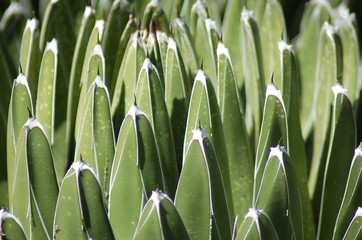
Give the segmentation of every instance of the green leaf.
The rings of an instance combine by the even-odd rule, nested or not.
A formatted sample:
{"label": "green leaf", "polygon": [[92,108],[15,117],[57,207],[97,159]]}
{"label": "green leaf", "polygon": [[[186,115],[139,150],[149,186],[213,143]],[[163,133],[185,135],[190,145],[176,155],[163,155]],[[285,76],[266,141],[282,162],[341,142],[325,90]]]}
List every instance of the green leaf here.
{"label": "green leaf", "polygon": [[37,119],[33,118],[29,118],[22,128],[17,144],[17,150],[15,158],[14,184],[13,193],[10,197],[13,204],[12,208],[12,212],[17,215],[23,224],[26,235],[30,239],[51,239],[54,215],[58,193],[58,183],[51,148],[44,129]]}
{"label": "green leaf", "polygon": [[[245,0],[229,0],[227,4],[223,21],[223,25],[222,28],[223,32],[222,34],[225,46],[229,48],[230,57],[233,64],[235,73],[236,81],[238,85],[238,90],[240,93],[244,86],[245,82],[244,78],[244,74],[242,69],[243,65],[241,53],[241,35],[240,18],[240,14],[245,4]],[[238,42],[240,44],[234,44]]]}
{"label": "green leaf", "polygon": [[343,238],[343,240],[352,240],[361,238],[362,232],[361,233],[362,223],[361,219],[362,215],[362,208],[360,207],[358,207],[354,216],[350,223],[346,232]]}
{"label": "green leaf", "polygon": [[249,10],[254,12],[256,20],[258,23],[259,24],[261,23],[264,15],[264,13],[266,6],[267,2],[271,0],[260,0],[256,1],[252,0],[245,0],[245,4],[248,8]]}
{"label": "green leaf", "polygon": [[[16,76],[18,67],[20,62],[19,58],[20,54],[21,42],[23,30],[26,25],[27,19],[31,17],[31,11],[18,2],[15,1],[10,3],[5,12],[2,14],[0,24],[1,40],[2,44],[6,44],[3,49],[7,57],[8,69],[12,76]],[[15,29],[20,31],[14,31]]]}
{"label": "green leaf", "polygon": [[123,122],[118,136],[118,140],[114,159],[111,173],[108,212],[110,221],[113,227],[116,238],[132,239],[141,213],[142,208],[153,190],[157,188],[163,188],[163,182],[158,153],[154,135],[151,125],[146,115],[135,105],[133,105],[126,116]]}
{"label": "green leaf", "polygon": [[125,54],[126,48],[131,36],[135,33],[137,29],[137,25],[136,20],[132,14],[129,14],[129,19],[118,42],[117,51],[114,64],[113,71],[111,78],[109,78],[107,82],[110,81],[111,87],[109,88],[111,100],[113,98],[113,94],[115,90],[115,86],[117,81],[118,73],[119,73],[124,54]]}
{"label": "green leaf", "polygon": [[196,129],[201,124],[210,135],[210,140],[213,144],[218,163],[220,167],[228,202],[230,218],[234,218],[229,170],[229,167],[227,151],[221,118],[219,107],[217,101],[217,97],[211,81],[203,70],[199,70],[195,78],[191,95],[186,128],[184,142],[184,151],[183,155],[185,159],[187,149],[192,139],[192,130]]}
{"label": "green leaf", "polygon": [[188,80],[191,84],[192,79],[197,71],[197,60],[194,47],[194,41],[192,35],[191,35],[189,27],[185,21],[184,18],[179,17],[174,20],[173,29],[173,33],[176,41],[179,47],[182,58],[187,72]]}
{"label": "green leaf", "polygon": [[121,125],[122,121],[128,110],[132,105],[138,77],[140,71],[146,55],[146,48],[144,40],[141,35],[142,34],[138,31],[132,35],[125,50],[121,66],[117,75],[117,80],[115,84],[114,92],[112,100],[112,104],[111,108],[114,125],[117,130]]}
{"label": "green leaf", "polygon": [[[157,26],[156,25],[157,23],[152,19],[150,26],[149,32],[147,36],[146,45],[147,52],[148,56],[147,57],[154,63],[159,75],[160,80],[163,91],[165,88],[165,79],[164,75],[165,67],[166,60],[161,59],[166,57],[166,53],[165,56],[161,55],[161,45],[158,41],[158,36],[159,36],[164,40],[163,38],[164,36],[163,32],[157,31],[156,30]],[[167,40],[168,42],[168,37],[163,45],[168,45]]]}
{"label": "green leaf", "polygon": [[160,27],[160,29],[168,35],[169,35],[170,31],[169,30],[169,25],[168,20],[158,0],[151,0],[146,7],[143,13],[143,16],[141,25],[141,29],[143,30],[145,29],[149,29],[150,24],[152,19],[156,20]]}
{"label": "green leaf", "polygon": [[111,9],[108,14],[107,20],[104,31],[104,39],[102,43],[102,46],[107,67],[105,70],[105,77],[107,85],[109,89],[111,88],[112,78],[113,73],[117,55],[117,51],[114,50],[118,48],[119,43],[119,39],[120,39],[125,28],[127,24],[127,21],[131,12],[129,8],[129,2],[122,0],[117,0],[112,3]]}
{"label": "green leaf", "polygon": [[274,225],[280,239],[303,239],[303,220],[302,209],[296,173],[292,161],[284,148],[279,146],[271,148],[268,160],[265,166],[261,182],[260,187],[256,192],[256,196],[254,205],[258,209],[262,209]]}
{"label": "green leaf", "polygon": [[315,103],[311,95],[315,90],[315,81],[319,79],[316,76],[317,62],[320,37],[321,37],[320,33],[324,23],[329,20],[331,8],[328,1],[312,1],[305,9],[301,23],[300,32],[303,32],[298,39],[296,46],[297,49],[296,54],[300,71],[301,91],[301,108],[300,112],[302,129],[303,135],[305,140],[310,134],[314,124],[313,113],[313,107]]}
{"label": "green leaf", "polygon": [[250,12],[244,8],[241,15],[241,41],[242,57],[245,80],[245,88],[247,104],[246,109],[246,123],[251,140],[251,145],[254,149],[258,140],[261,124],[263,104],[264,102],[265,85],[263,71],[260,37],[256,21],[251,12]]}
{"label": "green leaf", "polygon": [[266,0],[265,10],[260,23],[260,33],[262,52],[263,61],[264,73],[265,78],[270,78],[275,71],[277,76],[279,74],[280,66],[279,50],[277,42],[282,39],[287,39],[287,29],[285,21],[282,7],[278,0]]}
{"label": "green leaf", "polygon": [[348,178],[348,174],[353,156],[353,151],[356,144],[356,124],[352,106],[346,94],[346,90],[341,87],[342,86],[338,84],[333,87],[334,97],[334,103],[331,128],[330,139],[328,154],[326,161],[321,199],[318,228],[317,239],[331,239],[333,235],[333,228],[343,199],[343,195]]}
{"label": "green leaf", "polygon": [[75,143],[75,138],[74,133],[75,129],[76,113],[81,88],[80,87],[80,82],[82,71],[83,66],[86,53],[86,49],[95,23],[95,12],[90,7],[86,7],[84,11],[80,28],[78,35],[74,53],[72,63],[71,73],[70,74],[69,91],[67,103],[66,126],[66,146],[67,150],[66,156],[73,156]]}
{"label": "green leaf", "polygon": [[362,205],[361,198],[362,200],[362,193],[361,189],[362,183],[362,177],[361,173],[362,169],[362,148],[361,144],[355,151],[354,155],[349,172],[348,178],[343,198],[338,214],[334,228],[333,235],[333,239],[342,239],[342,237],[345,233],[350,221],[353,217],[357,208]]}
{"label": "green leaf", "polygon": [[8,211],[8,210],[3,208],[1,209],[0,210],[0,225],[1,229],[0,233],[2,237],[6,237],[4,238],[11,240],[9,239],[25,240],[27,239],[24,232],[23,228],[19,219]]}
{"label": "green leaf", "polygon": [[50,43],[47,44],[43,57],[40,70],[37,95],[36,108],[36,117],[42,124],[44,128],[46,134],[51,144],[54,144],[54,135],[55,101],[55,95],[57,87],[58,58],[58,44],[57,40],[53,39]]}
{"label": "green leaf", "polygon": [[87,93],[92,84],[95,80],[98,75],[101,77],[102,81],[105,81],[105,61],[103,53],[101,47],[98,43],[91,51],[91,55],[88,62],[83,65],[88,65],[86,75],[82,80],[81,86],[81,90],[79,98],[78,106],[75,129],[75,134],[76,142],[78,141],[77,137],[79,136],[83,117],[84,115],[84,111],[87,97]]}
{"label": "green leaf", "polygon": [[195,4],[202,1],[194,0],[184,0],[182,6],[180,15],[183,16],[183,17],[187,23],[190,23],[191,21],[192,9]]}
{"label": "green leaf", "polygon": [[184,65],[183,60],[180,53],[179,48],[174,39],[175,38],[170,37],[168,41],[168,47],[166,59],[165,74],[165,100],[168,113],[172,129],[177,161],[179,170],[180,168],[181,170],[183,149],[182,149],[185,133],[187,114],[191,90],[189,82]]}
{"label": "green leaf", "polygon": [[255,208],[250,208],[243,220],[237,232],[235,240],[253,239],[257,240],[268,239],[275,240],[279,239],[273,224],[267,214],[263,210],[253,209]]}
{"label": "green leaf", "polygon": [[103,199],[99,183],[91,167],[83,161],[81,160],[72,164],[61,184],[54,220],[54,238],[59,239],[115,239],[103,203]]}
{"label": "green leaf", "polygon": [[[14,80],[11,95],[8,118],[7,129],[7,138],[6,142],[7,146],[7,168],[8,182],[9,196],[10,198],[13,194],[14,179],[15,175],[14,174],[16,167],[15,157],[17,149],[16,145],[19,137],[20,131],[23,126],[28,119],[29,113],[33,114],[33,105],[30,91],[28,83],[26,78],[21,72],[18,77]],[[9,206],[11,210],[13,205],[11,199],[9,199]]]}
{"label": "green leaf", "polygon": [[81,156],[88,160],[88,164],[92,167],[100,183],[102,192],[104,195],[105,203],[107,203],[108,198],[110,173],[114,155],[115,148],[115,144],[112,120],[110,112],[110,105],[108,92],[105,85],[98,75],[90,87],[87,94],[86,102],[84,106],[84,113],[82,118],[82,122],[75,153],[75,160]]}
{"label": "green leaf", "polygon": [[219,38],[219,29],[215,21],[213,21],[209,18],[198,17],[194,34],[196,53],[200,62],[201,59],[203,65],[203,69],[207,72],[214,86],[216,86],[217,82],[217,46]]}
{"label": "green leaf", "polygon": [[33,97],[34,102],[37,95],[37,90],[40,61],[39,36],[40,35],[39,30],[39,22],[34,18],[27,21],[23,34],[20,51],[20,65],[21,65],[25,75],[28,80],[30,89]]}
{"label": "green leaf", "polygon": [[165,194],[159,191],[153,191],[150,198],[143,209],[142,213],[139,220],[135,234],[133,239],[147,239],[151,236],[156,239],[173,239],[188,240],[189,237],[180,216],[172,202],[172,200]]}
{"label": "green leaf", "polygon": [[362,88],[358,85],[359,73],[359,52],[360,52],[358,36],[356,24],[356,18],[353,13],[349,13],[349,9],[343,4],[341,4],[334,13],[335,13],[333,20],[335,25],[338,29],[338,32],[340,36],[342,41],[343,51],[343,78],[342,82],[344,87],[349,90],[349,96],[352,106],[356,106],[357,99],[360,93],[360,88]]}
{"label": "green leaf", "polygon": [[164,190],[169,196],[173,197],[175,192],[178,178],[178,172],[174,145],[173,140],[173,135],[165,101],[164,94],[158,72],[155,66],[151,62],[149,58],[146,58],[139,74],[135,94],[138,105],[148,117],[153,128],[160,157],[161,167],[165,182]]}
{"label": "green leaf", "polygon": [[[323,175],[325,171],[325,165],[327,157],[329,144],[332,109],[331,105],[334,97],[331,88],[341,75],[343,65],[342,64],[342,49],[341,40],[337,33],[332,26],[327,23],[322,28],[318,52],[318,66],[316,70],[316,79],[314,89],[314,116],[313,150],[310,174],[308,185],[310,195],[313,200],[314,212],[319,212],[320,198],[322,190],[323,179]],[[354,145],[351,152],[353,154]],[[311,98],[310,93],[308,98]]]}
{"label": "green leaf", "polygon": [[310,239],[315,237],[315,228],[313,212],[308,190],[307,159],[305,149],[305,145],[301,131],[299,109],[300,109],[299,88],[299,78],[297,68],[296,57],[292,48],[292,46],[283,41],[279,41],[278,43],[280,59],[280,76],[276,75],[274,79],[276,85],[280,86],[287,114],[288,133],[289,143],[289,154],[294,164],[297,176],[303,212],[303,222],[305,238]]}
{"label": "green leaf", "polygon": [[46,48],[46,43],[50,41],[54,38],[58,39],[59,57],[59,61],[62,67],[60,71],[62,72],[62,79],[68,87],[72,60],[75,45],[76,41],[76,35],[74,23],[74,18],[67,5],[65,0],[53,0],[49,2],[42,21],[42,26],[40,34],[40,50],[42,51]]}
{"label": "green leaf", "polygon": [[217,51],[218,65],[218,74],[217,95],[219,104],[225,139],[229,160],[229,168],[233,202],[234,210],[235,215],[244,216],[248,209],[252,204],[253,180],[254,177],[253,172],[254,167],[253,152],[250,146],[249,137],[247,133],[244,117],[244,114],[241,109],[241,102],[238,92],[238,88],[235,77],[234,71],[228,49],[221,43],[219,43]]}
{"label": "green leaf", "polygon": [[208,239],[210,235],[212,239],[231,239],[231,225],[228,205],[221,172],[213,146],[204,129],[200,128],[192,131],[193,135],[184,158],[183,166],[175,198],[175,205],[183,221],[191,239]]}
{"label": "green leaf", "polygon": [[276,89],[276,86],[272,83],[268,85],[266,92],[266,98],[263,116],[262,124],[256,156],[255,164],[254,179],[254,203],[256,199],[257,192],[260,187],[263,177],[267,160],[268,162],[270,148],[277,145],[282,142],[287,152],[289,149],[289,142],[287,118],[284,102],[282,96],[281,91]]}

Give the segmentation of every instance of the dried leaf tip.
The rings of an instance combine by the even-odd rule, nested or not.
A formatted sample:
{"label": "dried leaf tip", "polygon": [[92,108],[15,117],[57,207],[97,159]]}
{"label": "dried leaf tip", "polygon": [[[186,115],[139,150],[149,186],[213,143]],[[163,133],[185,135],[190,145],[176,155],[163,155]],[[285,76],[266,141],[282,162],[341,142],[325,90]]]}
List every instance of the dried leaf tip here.
{"label": "dried leaf tip", "polygon": [[170,27],[170,33],[169,38],[175,39],[174,38],[174,37],[172,25]]}
{"label": "dried leaf tip", "polygon": [[150,24],[150,28],[149,26],[150,33],[155,33],[156,31],[156,22],[154,18],[152,18]]}
{"label": "dried leaf tip", "polygon": [[176,18],[180,18],[180,10],[178,6],[176,8]]}

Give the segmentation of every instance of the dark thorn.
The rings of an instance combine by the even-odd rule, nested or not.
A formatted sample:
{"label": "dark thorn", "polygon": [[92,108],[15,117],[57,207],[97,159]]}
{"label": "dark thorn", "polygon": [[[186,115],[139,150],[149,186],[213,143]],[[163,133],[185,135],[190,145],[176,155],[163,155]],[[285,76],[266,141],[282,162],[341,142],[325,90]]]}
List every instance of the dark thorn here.
{"label": "dark thorn", "polygon": [[27,107],[28,112],[28,116],[29,118],[33,118],[33,116],[31,110],[30,111],[29,107]]}
{"label": "dark thorn", "polygon": [[278,145],[276,146],[281,147],[283,142],[282,141],[282,137],[281,137],[278,142]]}
{"label": "dark thorn", "polygon": [[201,61],[200,69],[203,70],[203,58]]}
{"label": "dark thorn", "polygon": [[82,154],[80,154],[80,161],[83,162],[84,161],[83,158]]}
{"label": "dark thorn", "polygon": [[198,125],[198,129],[201,130],[202,130],[201,121],[199,119]]}
{"label": "dark thorn", "polygon": [[100,44],[100,37],[99,39],[100,35],[99,37],[99,32],[97,32],[97,44]]}
{"label": "dark thorn", "polygon": [[134,106],[137,106],[137,102],[136,95],[134,92]]}
{"label": "dark thorn", "polygon": [[99,66],[97,66],[97,75],[100,76],[100,73]]}
{"label": "dark thorn", "polygon": [[275,85],[274,80],[274,72],[272,72],[271,81],[271,83]]}
{"label": "dark thorn", "polygon": [[144,49],[146,50],[146,58],[149,58],[149,53],[148,48]]}
{"label": "dark thorn", "polygon": [[221,32],[218,36],[218,41],[219,43],[223,43],[223,36]]}
{"label": "dark thorn", "polygon": [[19,74],[23,74],[23,70],[21,64],[19,62]]}
{"label": "dark thorn", "polygon": [[280,39],[283,40],[284,40],[284,33],[283,35],[284,31],[284,27],[283,27],[281,32],[281,36]]}
{"label": "dark thorn", "polygon": [[138,29],[137,34],[137,39],[141,38],[141,34],[140,29]]}

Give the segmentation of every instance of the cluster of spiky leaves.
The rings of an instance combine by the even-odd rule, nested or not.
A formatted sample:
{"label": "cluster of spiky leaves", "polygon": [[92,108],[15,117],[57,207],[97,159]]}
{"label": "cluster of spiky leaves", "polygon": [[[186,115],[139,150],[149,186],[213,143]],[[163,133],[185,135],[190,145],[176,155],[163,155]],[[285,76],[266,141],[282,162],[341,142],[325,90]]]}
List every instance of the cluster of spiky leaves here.
{"label": "cluster of spiky leaves", "polygon": [[[356,116],[359,112],[361,83],[358,39],[354,16],[341,1],[313,0],[305,6],[299,34],[293,41],[289,41],[281,3],[277,0],[224,0],[102,1],[91,1],[91,7],[82,0],[12,1],[0,20],[0,71],[1,75],[0,114],[0,151],[7,156],[0,159],[0,200],[7,206],[0,209],[0,239],[335,239],[361,239],[362,194],[361,185],[362,146],[356,147]],[[38,19],[29,16],[33,9]]]}

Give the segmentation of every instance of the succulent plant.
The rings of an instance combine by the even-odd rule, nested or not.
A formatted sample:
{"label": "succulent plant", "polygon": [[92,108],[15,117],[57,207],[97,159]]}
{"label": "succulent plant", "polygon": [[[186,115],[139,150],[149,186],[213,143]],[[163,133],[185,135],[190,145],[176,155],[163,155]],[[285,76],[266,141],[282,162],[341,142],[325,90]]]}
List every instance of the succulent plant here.
{"label": "succulent plant", "polygon": [[311,0],[301,7],[292,23],[289,7],[306,1],[258,0],[113,0],[31,0],[17,0],[0,2],[0,188],[0,239],[190,239],[194,240],[213,239],[227,240],[252,239],[361,239],[362,193],[362,147],[360,133],[362,79],[358,27],[355,14],[351,12],[352,0]]}

